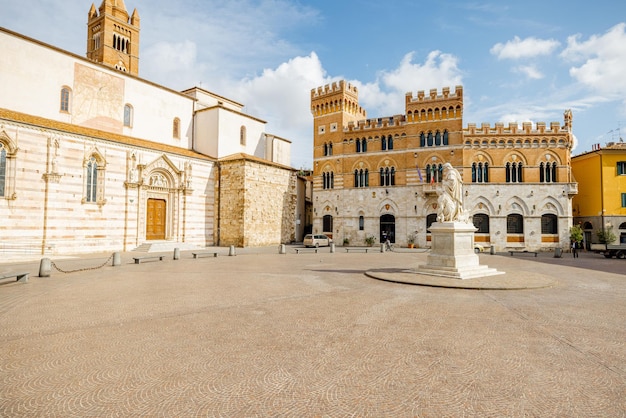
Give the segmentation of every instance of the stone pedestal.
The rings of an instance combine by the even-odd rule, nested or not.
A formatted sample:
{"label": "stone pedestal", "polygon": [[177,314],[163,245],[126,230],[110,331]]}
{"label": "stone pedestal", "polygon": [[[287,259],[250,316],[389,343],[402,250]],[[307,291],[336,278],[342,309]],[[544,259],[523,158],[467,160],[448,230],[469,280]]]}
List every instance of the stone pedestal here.
{"label": "stone pedestal", "polygon": [[479,257],[474,251],[474,233],[476,229],[472,223],[452,222],[434,222],[429,229],[431,233],[431,251],[427,258],[427,264],[418,266],[418,273],[460,279],[466,279],[503,274],[495,269],[479,264]]}

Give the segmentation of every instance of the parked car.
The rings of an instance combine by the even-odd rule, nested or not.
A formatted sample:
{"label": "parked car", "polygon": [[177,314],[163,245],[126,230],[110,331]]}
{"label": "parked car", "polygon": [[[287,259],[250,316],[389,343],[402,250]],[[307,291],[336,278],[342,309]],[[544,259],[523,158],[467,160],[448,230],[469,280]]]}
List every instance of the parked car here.
{"label": "parked car", "polygon": [[303,242],[304,246],[309,247],[313,247],[328,246],[332,243],[332,239],[326,235],[322,234],[307,234],[304,238]]}

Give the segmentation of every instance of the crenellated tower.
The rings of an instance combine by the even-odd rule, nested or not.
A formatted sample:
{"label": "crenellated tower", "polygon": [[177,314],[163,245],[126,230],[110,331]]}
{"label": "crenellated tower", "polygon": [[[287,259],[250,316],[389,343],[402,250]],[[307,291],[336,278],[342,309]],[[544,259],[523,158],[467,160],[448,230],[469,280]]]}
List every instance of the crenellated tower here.
{"label": "crenellated tower", "polygon": [[123,0],[103,0],[99,8],[92,4],[88,13],[87,58],[133,75],[138,75],[139,61],[139,42],[140,20],[139,15],[136,9],[129,15]]}
{"label": "crenellated tower", "polygon": [[341,143],[343,130],[349,123],[353,123],[366,118],[366,111],[359,106],[358,99],[358,88],[342,80],[340,81],[311,90],[311,110],[314,120],[314,159],[324,155],[324,148],[334,143]]}

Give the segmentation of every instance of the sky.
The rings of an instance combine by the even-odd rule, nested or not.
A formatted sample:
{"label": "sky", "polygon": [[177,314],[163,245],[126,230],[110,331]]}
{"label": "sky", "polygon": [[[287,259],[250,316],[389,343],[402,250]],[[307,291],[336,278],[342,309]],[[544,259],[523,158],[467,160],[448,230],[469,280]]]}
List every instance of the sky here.
{"label": "sky", "polygon": [[[563,125],[563,112],[571,108],[576,141],[573,156],[591,150],[593,145],[626,139],[626,2],[617,0],[561,1],[364,0],[123,0],[130,15],[136,8],[141,19],[139,77],[176,90],[197,86],[244,104],[244,112],[267,121],[266,132],[292,141],[292,167],[312,168],[313,119],[310,110],[310,89],[344,79],[359,88],[359,103],[367,112],[368,119],[403,114],[405,93],[464,86],[464,128],[470,123],[557,122]],[[92,3],[87,0],[0,0],[0,26],[85,57],[87,14]]]}

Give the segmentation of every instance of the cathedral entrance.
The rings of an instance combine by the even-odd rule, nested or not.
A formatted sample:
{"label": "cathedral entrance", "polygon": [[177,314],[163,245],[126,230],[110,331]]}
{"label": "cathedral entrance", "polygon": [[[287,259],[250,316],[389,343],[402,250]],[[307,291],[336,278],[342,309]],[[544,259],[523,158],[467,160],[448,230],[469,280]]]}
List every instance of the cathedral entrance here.
{"label": "cathedral entrance", "polygon": [[148,199],[147,202],[146,227],[146,240],[164,240],[166,231],[166,201],[159,199]]}
{"label": "cathedral entrance", "polygon": [[380,235],[379,239],[382,244],[386,241],[387,237],[391,243],[395,243],[395,217],[390,214],[385,214],[380,217]]}

